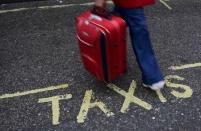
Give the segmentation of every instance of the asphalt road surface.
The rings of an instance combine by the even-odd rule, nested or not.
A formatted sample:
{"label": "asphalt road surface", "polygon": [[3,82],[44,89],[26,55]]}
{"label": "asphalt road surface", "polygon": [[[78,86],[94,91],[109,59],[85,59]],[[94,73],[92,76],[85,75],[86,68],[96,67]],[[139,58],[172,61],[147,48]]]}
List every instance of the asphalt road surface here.
{"label": "asphalt road surface", "polygon": [[[78,45],[75,35],[76,31],[75,26],[75,17],[82,12],[92,8],[90,1],[73,0],[65,1],[41,1],[23,2],[4,4],[0,4],[0,131],[15,130],[26,130],[49,131],[53,130],[62,131],[74,130],[81,131],[114,131],[134,130],[145,131],[165,130],[182,131],[201,131],[201,26],[201,0],[175,0],[165,1],[169,6],[169,10],[165,5],[158,1],[156,5],[145,8],[152,41],[158,61],[166,79],[166,86],[162,91],[157,93],[148,89],[142,87],[141,75],[132,50],[128,36],[128,71],[109,85],[98,81],[84,69],[80,59]],[[110,10],[113,5],[109,4]]]}

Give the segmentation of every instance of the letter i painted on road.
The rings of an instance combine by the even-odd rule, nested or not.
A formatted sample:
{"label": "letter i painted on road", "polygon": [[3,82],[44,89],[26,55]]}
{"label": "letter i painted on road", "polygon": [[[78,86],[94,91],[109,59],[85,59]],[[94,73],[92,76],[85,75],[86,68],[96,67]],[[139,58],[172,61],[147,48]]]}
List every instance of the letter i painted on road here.
{"label": "letter i painted on road", "polygon": [[157,90],[156,92],[161,102],[163,103],[167,102],[167,99],[165,98],[160,90]]}

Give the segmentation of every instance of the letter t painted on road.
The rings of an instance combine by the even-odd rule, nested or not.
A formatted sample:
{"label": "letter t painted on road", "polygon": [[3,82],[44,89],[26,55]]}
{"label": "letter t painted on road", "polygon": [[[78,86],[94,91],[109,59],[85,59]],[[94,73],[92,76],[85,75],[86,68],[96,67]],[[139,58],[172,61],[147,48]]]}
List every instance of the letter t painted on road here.
{"label": "letter t painted on road", "polygon": [[59,103],[60,100],[64,100],[71,99],[72,97],[72,95],[70,94],[65,94],[67,95],[63,95],[55,96],[47,98],[43,98],[39,99],[38,103],[44,103],[51,102],[52,106],[52,124],[54,125],[58,125],[59,123],[60,110]]}

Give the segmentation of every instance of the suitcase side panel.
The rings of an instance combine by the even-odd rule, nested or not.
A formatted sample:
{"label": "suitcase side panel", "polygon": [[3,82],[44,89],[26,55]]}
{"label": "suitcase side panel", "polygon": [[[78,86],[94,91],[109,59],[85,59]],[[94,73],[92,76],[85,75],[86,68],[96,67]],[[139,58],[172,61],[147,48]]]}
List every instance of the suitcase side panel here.
{"label": "suitcase side panel", "polygon": [[[102,39],[94,38],[92,37],[96,35],[94,34],[90,35],[91,40],[92,39],[97,39],[101,41],[97,42],[99,41],[94,42],[89,40],[84,40],[87,41],[91,41],[87,43],[97,43],[95,47],[96,48],[86,49],[81,46],[80,47],[80,53],[85,55],[84,59],[82,55],[81,56],[86,69],[93,74],[97,76],[99,80],[106,80],[110,81],[115,79],[126,70],[126,58],[127,54],[126,39],[126,25],[124,21],[120,18],[115,16],[112,17],[112,20],[101,19],[97,18],[94,19],[90,17],[93,16],[90,12],[86,12],[79,16],[81,18],[86,20],[87,19],[90,23],[99,28],[99,30],[102,33],[98,36]],[[103,36],[101,36],[101,34],[103,35],[104,33],[104,38],[103,40]],[[85,30],[89,30],[88,26],[87,29],[83,29]],[[86,59],[86,54],[87,54],[88,58]],[[92,53],[88,53],[86,52],[94,52]],[[93,67],[92,65],[97,65]],[[90,61],[88,60],[92,61],[94,62],[89,62]],[[86,60],[88,61],[87,63]]]}
{"label": "suitcase side panel", "polygon": [[126,23],[121,18],[114,16],[113,16],[112,20],[108,21],[109,20],[100,21],[94,20],[93,22],[98,25],[103,29],[106,34],[106,40],[107,38],[106,46],[107,54],[108,62],[107,60],[108,65],[109,79],[110,81],[115,79],[126,70],[127,64],[127,59],[126,61],[127,56],[127,52],[126,37]]}
{"label": "suitcase side panel", "polygon": [[[116,33],[111,33],[115,35],[111,37],[114,38],[110,41],[114,41],[116,42],[113,48],[115,48],[114,53],[113,51],[112,63],[115,63],[114,67],[110,66],[111,71],[113,71],[115,72],[111,79],[115,79],[126,70],[127,64],[126,66],[127,53],[126,36],[126,25],[124,21],[118,17],[114,17],[111,23],[112,23],[112,29],[113,27]],[[111,52],[112,48],[111,50],[108,52]]]}
{"label": "suitcase side panel", "polygon": [[92,74],[96,76],[99,80],[104,80],[104,72],[102,66],[102,60],[101,55],[100,44],[101,32],[95,26],[90,24],[91,23],[83,23],[87,21],[81,17],[77,19],[77,38],[79,42],[79,46],[80,50],[81,58],[85,68]]}

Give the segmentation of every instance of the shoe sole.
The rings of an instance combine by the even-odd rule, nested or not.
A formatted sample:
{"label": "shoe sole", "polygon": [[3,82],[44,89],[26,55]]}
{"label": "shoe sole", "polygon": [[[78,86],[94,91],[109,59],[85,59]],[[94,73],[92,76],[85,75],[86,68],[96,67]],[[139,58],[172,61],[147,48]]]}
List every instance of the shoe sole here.
{"label": "shoe sole", "polygon": [[164,87],[158,88],[156,89],[150,86],[143,83],[142,85],[147,88],[149,88],[155,91],[157,91],[163,88]]}

